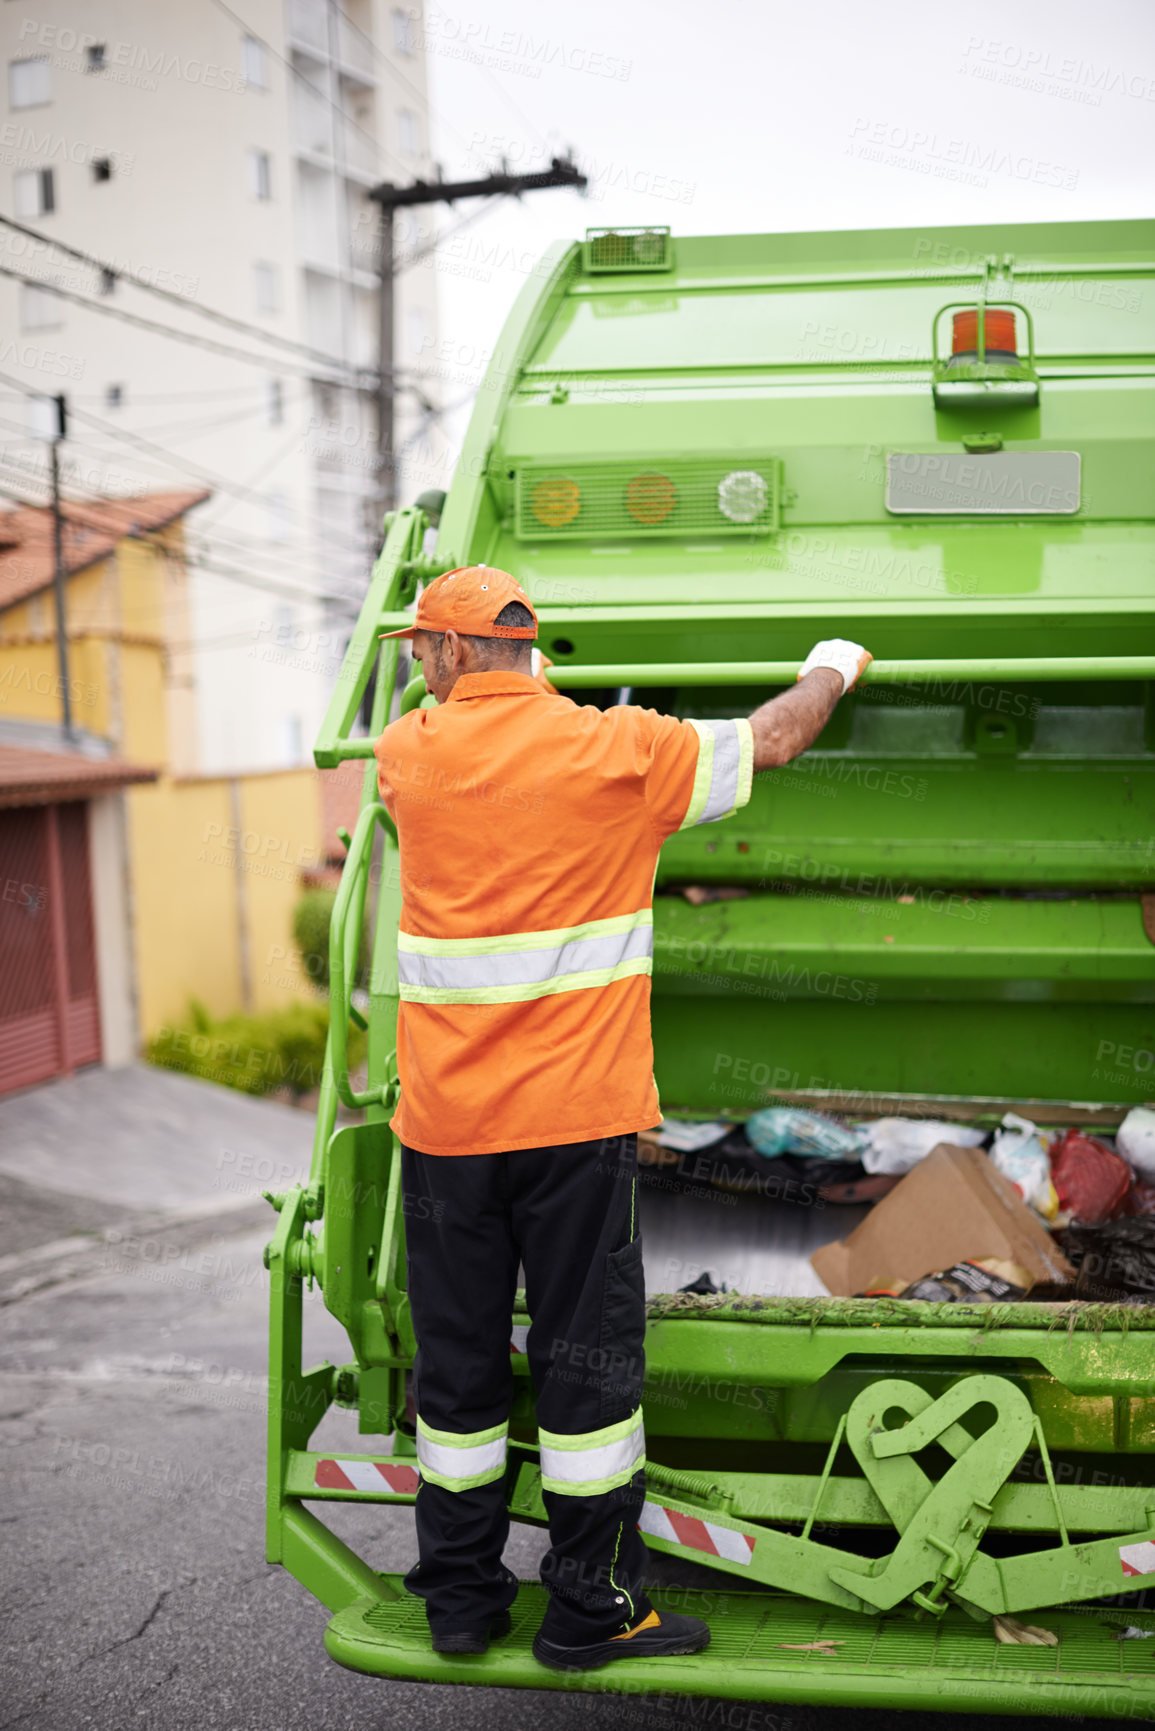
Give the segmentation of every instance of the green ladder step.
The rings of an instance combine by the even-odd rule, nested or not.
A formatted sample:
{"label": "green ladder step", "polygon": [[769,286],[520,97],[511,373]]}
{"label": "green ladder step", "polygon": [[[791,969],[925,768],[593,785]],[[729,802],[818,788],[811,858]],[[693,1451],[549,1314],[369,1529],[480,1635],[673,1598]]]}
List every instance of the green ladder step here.
{"label": "green ladder step", "polygon": [[[658,1610],[705,1614],[712,1630],[711,1646],[700,1654],[674,1658],[618,1661],[596,1672],[558,1673],[536,1663],[530,1646],[545,1609],[546,1591],[536,1583],[521,1583],[510,1634],[482,1656],[443,1657],[431,1651],[423,1601],[405,1593],[400,1575],[384,1575],[381,1601],[359,1600],[334,1616],[326,1628],[325,1647],[335,1661],[364,1673],[407,1680],[632,1695],[662,1693],[846,1706],[1132,1718],[1155,1717],[1155,1613],[1091,1607],[1025,1614],[1020,1621],[1039,1624],[1059,1635],[1058,1647],[999,1645],[990,1626],[951,1608],[941,1620],[920,1622],[894,1617],[868,1617],[831,1609],[789,1595],[670,1589],[652,1594]],[[783,1649],[779,1642],[840,1641],[834,1655]],[[1152,1631],[1152,1639],[1117,1639],[1128,1623]]]}

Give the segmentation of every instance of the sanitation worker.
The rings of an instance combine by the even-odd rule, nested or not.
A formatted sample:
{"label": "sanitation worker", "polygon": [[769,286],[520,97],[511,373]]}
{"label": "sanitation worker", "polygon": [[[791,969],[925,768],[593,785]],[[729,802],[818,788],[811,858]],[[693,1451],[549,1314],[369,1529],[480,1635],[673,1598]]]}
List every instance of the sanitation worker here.
{"label": "sanitation worker", "polygon": [[644,1287],[636,1183],[636,1132],[659,1122],[649,1020],[653,882],[660,845],[677,830],[722,819],[749,801],[754,771],[786,764],[811,745],[871,657],[857,645],[832,640],[812,649],[795,685],[744,719],[682,721],[639,706],[579,706],[548,686],[532,646],[538,621],[523,587],[508,573],[482,566],[454,570],[425,588],[407,636],[437,704],[391,723],[375,744],[380,794],[400,834],[398,1107],[391,1123],[401,1143],[409,1292],[418,1346],[414,1380],[420,1486],[415,1507],[419,1557],[406,1585],[423,1599],[436,1652],[481,1653],[508,1629],[518,1583],[501,1561],[507,1536],[506,1451],[512,1392],[511,1317],[520,1261],[532,1323],[526,1346],[537,1402],[542,1480],[551,1544],[540,1571],[550,1596],[532,1651],[545,1666],[588,1669],[618,1658],[693,1653],[710,1642],[705,1622],[655,1609],[644,1591],[646,1552],[638,1527],[644,1499],[643,1371]]}

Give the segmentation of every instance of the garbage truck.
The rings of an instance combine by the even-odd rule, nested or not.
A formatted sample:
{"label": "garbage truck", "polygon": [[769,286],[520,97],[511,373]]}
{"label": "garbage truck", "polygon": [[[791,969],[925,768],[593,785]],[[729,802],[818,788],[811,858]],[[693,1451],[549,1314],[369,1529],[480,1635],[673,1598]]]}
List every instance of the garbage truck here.
{"label": "garbage truck", "polygon": [[[1040,1125],[1110,1128],[1155,1092],[1155,228],[1127,221],[697,237],[657,228],[602,229],[552,247],[524,283],[493,356],[450,487],[394,510],[314,753],[320,767],[365,760],[364,790],[332,913],[330,1033],[311,1170],[272,1201],[267,1551],[329,1609],[325,1649],[340,1664],[385,1678],[780,1702],[1111,1717],[1155,1717],[1155,1308],[1097,1298],[979,1304],[792,1291],[650,1292],[646,1344],[647,1501],[641,1522],[668,1602],[708,1581],[714,1641],[702,1654],[561,1676],[530,1656],[544,1589],[522,1583],[511,1636],[473,1659],[431,1653],[422,1604],[332,1531],[333,1502],[411,1505],[417,1485],[400,1156],[388,1122],[396,1099],[398,848],[376,788],[372,743],[392,716],[432,699],[380,633],[405,625],[421,584],[466,562],[512,570],[534,600],[552,682],[578,703],[637,702],[678,717],[737,717],[789,684],[814,639],[840,635],[869,645],[876,660],[803,759],[757,777],[750,805],[721,823],[677,833],[664,845],[655,884],[652,1001],[656,1078],[669,1116],[739,1122],[771,1101],[850,1115],[923,1115],[981,1128],[1012,1107]],[[522,1302],[509,1320],[516,1388],[505,1493],[514,1522],[545,1524]],[[345,1362],[303,1366],[304,1304],[312,1291],[349,1338]],[[324,1449],[315,1432],[334,1407],[352,1442]],[[778,1210],[777,1234],[814,1227],[814,1210]],[[367,991],[356,990],[362,926],[373,925]],[[355,1025],[368,1041],[364,1065],[349,1066]]]}

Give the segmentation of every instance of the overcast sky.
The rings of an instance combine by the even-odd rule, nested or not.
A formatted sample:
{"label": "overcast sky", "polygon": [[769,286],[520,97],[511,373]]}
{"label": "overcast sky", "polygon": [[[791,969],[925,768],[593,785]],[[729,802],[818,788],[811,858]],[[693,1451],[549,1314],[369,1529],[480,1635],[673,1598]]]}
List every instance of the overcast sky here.
{"label": "overcast sky", "polygon": [[462,206],[442,220],[446,229],[471,211],[474,218],[437,262],[445,401],[466,395],[523,281],[524,264],[557,237],[579,237],[590,224],[666,224],[684,234],[1136,217],[1150,213],[1155,172],[1155,0],[763,0],[586,0],[582,6],[550,0],[428,0],[425,30],[434,149],[448,179],[484,172],[504,156],[515,169],[533,169],[571,145],[592,182],[590,197],[551,189],[486,207]]}

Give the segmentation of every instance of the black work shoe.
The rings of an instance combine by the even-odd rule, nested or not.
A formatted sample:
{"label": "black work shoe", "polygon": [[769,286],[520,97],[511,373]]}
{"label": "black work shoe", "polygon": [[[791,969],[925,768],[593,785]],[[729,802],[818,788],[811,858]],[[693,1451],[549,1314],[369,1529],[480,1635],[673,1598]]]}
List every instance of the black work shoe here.
{"label": "black work shoe", "polygon": [[433,1651],[445,1654],[484,1654],[488,1649],[490,1642],[510,1633],[512,1626],[511,1616],[508,1611],[500,1614],[487,1625],[472,1629],[432,1634]]}
{"label": "black work shoe", "polygon": [[651,1610],[646,1617],[619,1635],[585,1645],[569,1646],[550,1641],[539,1632],[533,1641],[532,1654],[542,1664],[558,1670],[584,1670],[597,1668],[618,1659],[683,1655],[698,1652],[708,1646],[711,1638],[708,1625],[701,1619]]}

